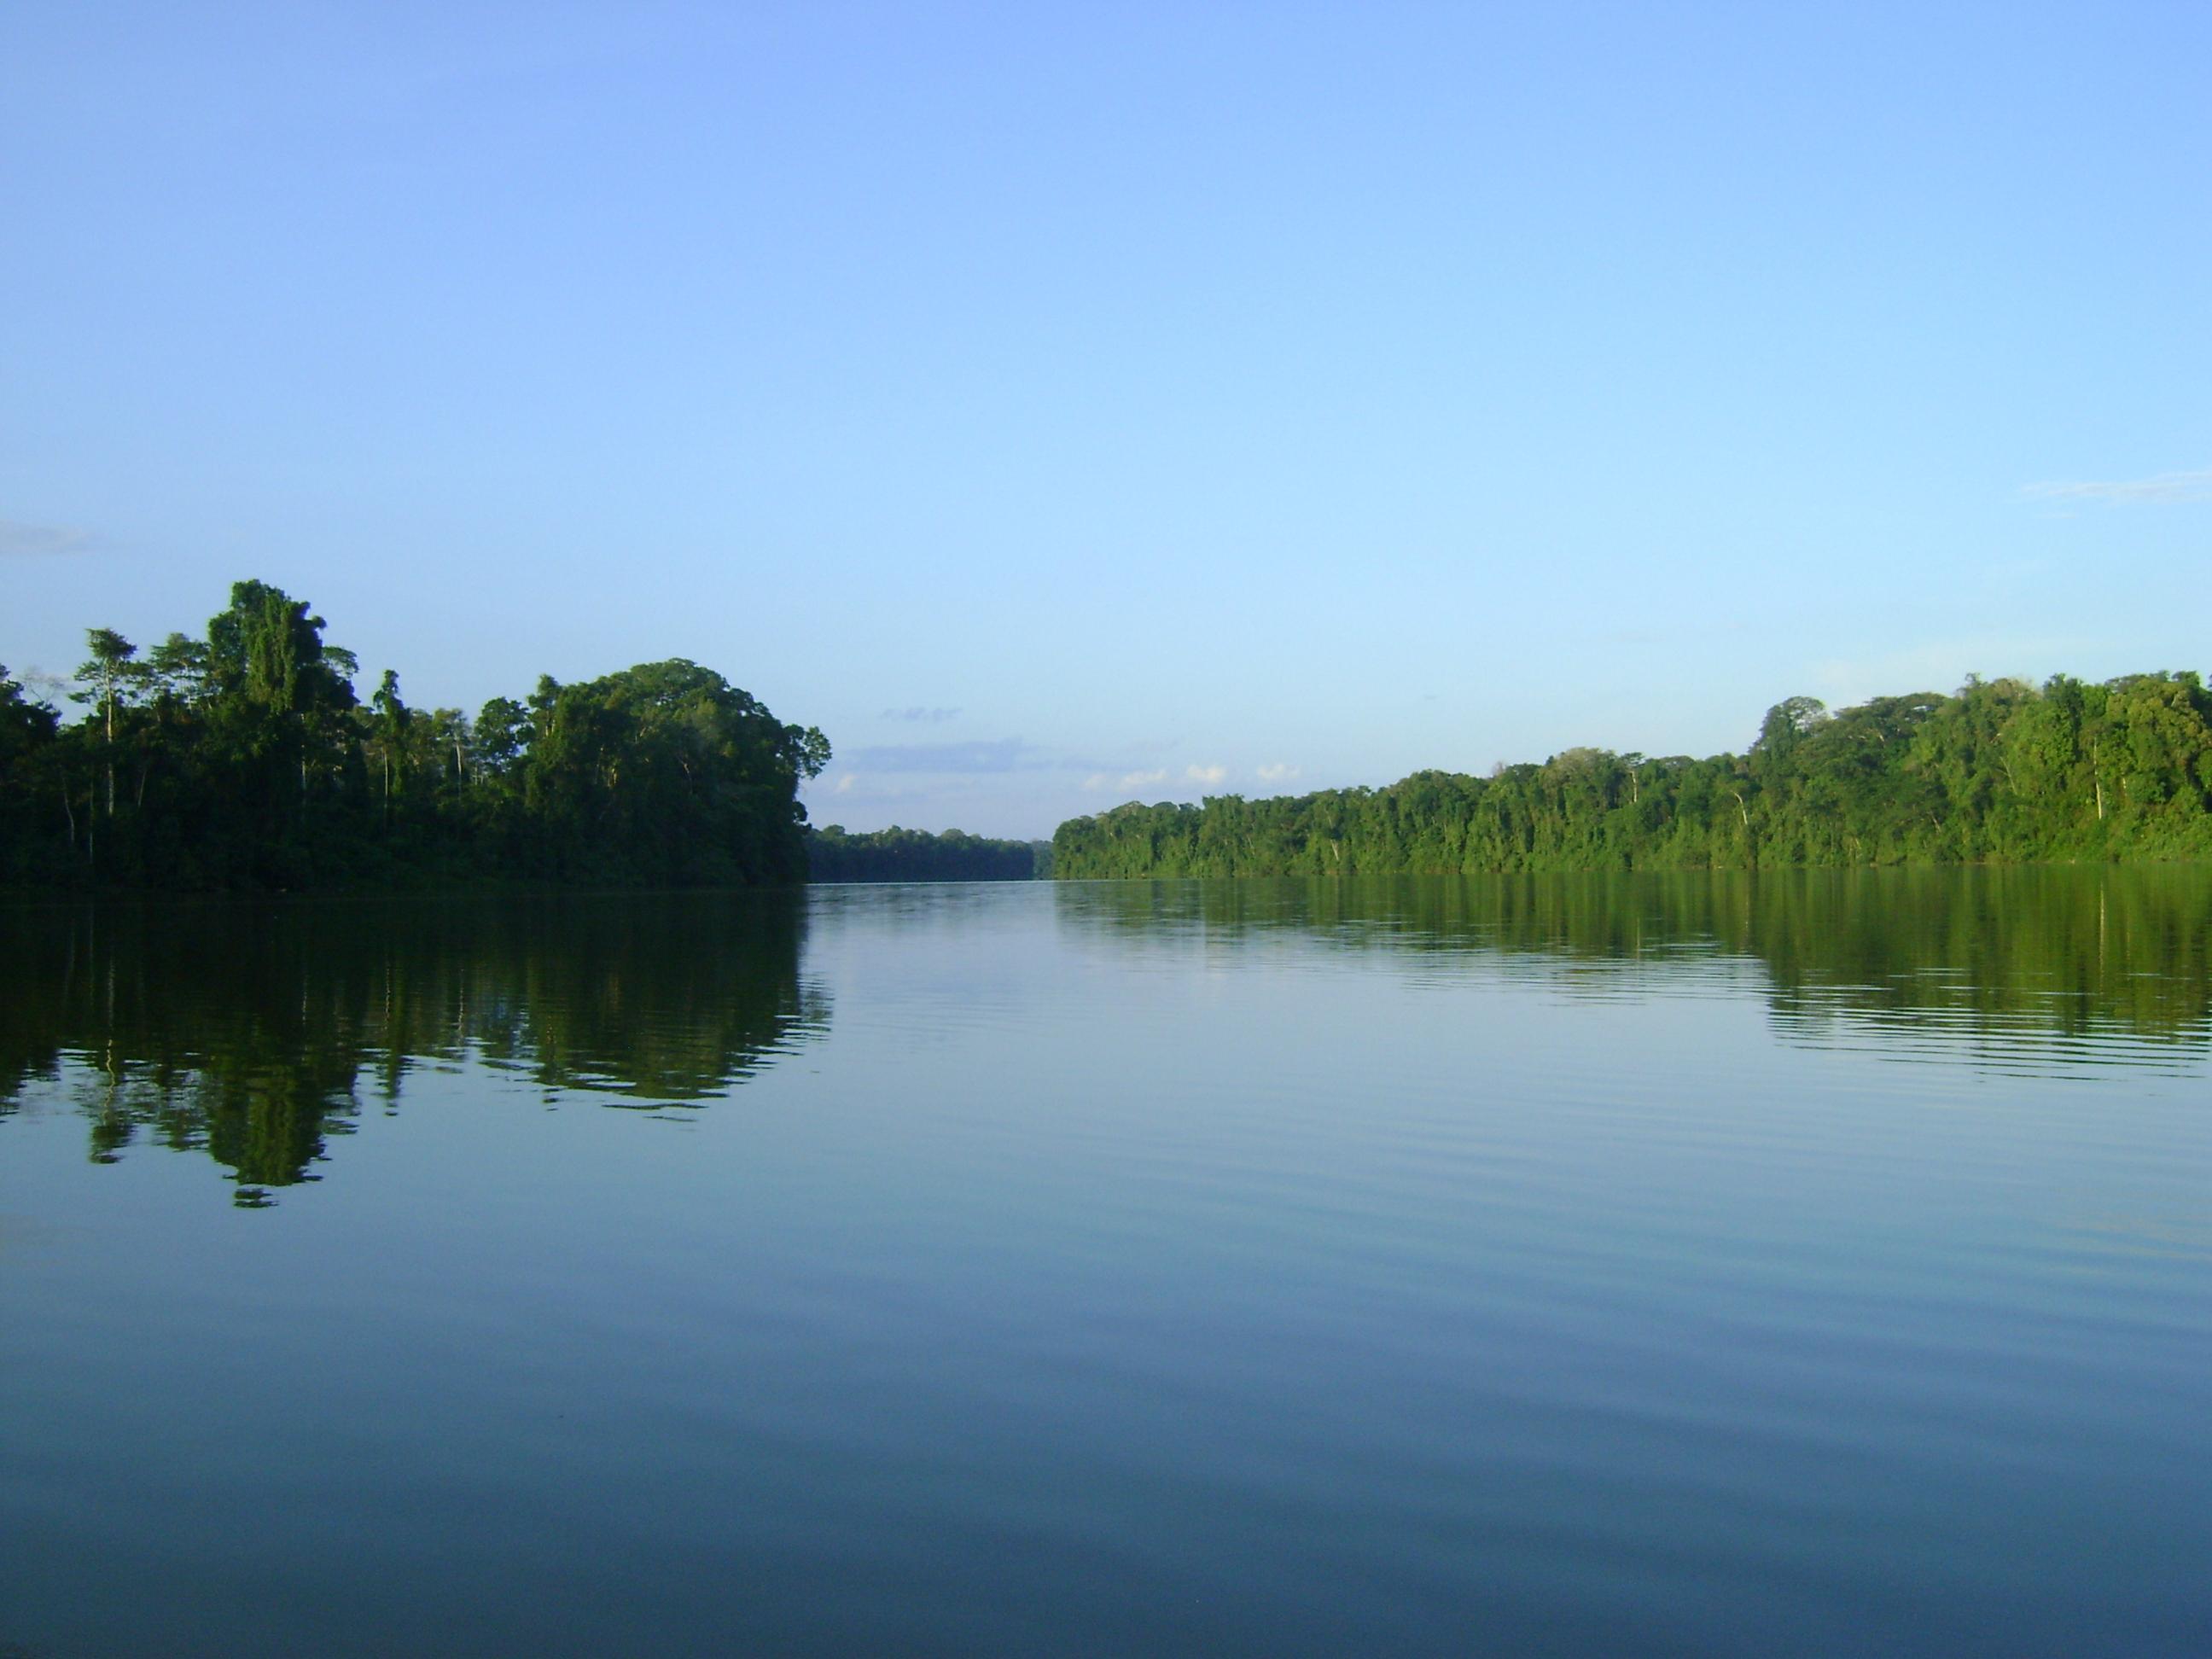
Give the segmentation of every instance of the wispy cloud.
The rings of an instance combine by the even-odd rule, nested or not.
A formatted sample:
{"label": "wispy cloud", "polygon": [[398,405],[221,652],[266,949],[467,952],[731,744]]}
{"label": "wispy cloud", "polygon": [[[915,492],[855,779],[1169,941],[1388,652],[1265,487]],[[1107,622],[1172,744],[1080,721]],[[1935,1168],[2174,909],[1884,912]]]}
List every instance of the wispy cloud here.
{"label": "wispy cloud", "polygon": [[1280,763],[1263,764],[1256,769],[1256,776],[1262,781],[1269,783],[1281,783],[1293,780],[1300,775],[1301,769],[1295,765]]}
{"label": "wispy cloud", "polygon": [[1809,665],[1810,689],[1835,708],[1854,706],[1872,697],[1921,690],[1948,692],[1960,684],[1970,672],[1992,678],[2036,672],[2039,665],[2077,660],[2106,643],[2090,635],[2012,635],[1994,634],[1929,641],[1863,659],[1820,660]]}
{"label": "wispy cloud", "polygon": [[879,717],[884,720],[933,725],[945,723],[957,718],[963,710],[957,707],[921,706],[917,705],[901,708],[885,708]]}
{"label": "wispy cloud", "polygon": [[1186,776],[1191,781],[1209,786],[1220,784],[1228,775],[1226,766],[1217,763],[1202,766],[1193,763],[1186,768]]}
{"label": "wispy cloud", "polygon": [[1164,768],[1152,770],[1127,772],[1122,774],[1097,773],[1086,778],[1083,786],[1086,791],[1114,790],[1125,792],[1146,787],[1166,781],[1170,775]]}
{"label": "wispy cloud", "polygon": [[90,532],[76,527],[40,525],[0,518],[0,556],[46,556],[76,555],[93,550],[98,543]]}
{"label": "wispy cloud", "polygon": [[2136,480],[2038,483],[2026,486],[2022,492],[2027,499],[2049,501],[2094,501],[2120,505],[2166,504],[2212,500],[2212,467],[2163,473]]}
{"label": "wispy cloud", "polygon": [[872,746],[852,751],[848,758],[856,769],[875,772],[960,774],[997,773],[1046,769],[1055,764],[1048,755],[1019,738],[1011,738],[993,741]]}

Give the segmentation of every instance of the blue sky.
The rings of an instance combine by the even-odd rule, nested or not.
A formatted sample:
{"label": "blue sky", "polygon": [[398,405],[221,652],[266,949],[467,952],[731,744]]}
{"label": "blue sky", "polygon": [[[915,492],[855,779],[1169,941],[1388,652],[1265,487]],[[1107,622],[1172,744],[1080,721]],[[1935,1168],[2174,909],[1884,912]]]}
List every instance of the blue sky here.
{"label": "blue sky", "polygon": [[1030,836],[1115,802],[1382,782],[1425,765],[1474,770],[1583,743],[1663,753],[1740,748],[1784,695],[1845,702],[1990,675],[2212,666],[2205,574],[2212,546],[2212,7],[1725,6],[106,6],[32,3],[0,23],[0,662],[66,673],[94,624],[146,641],[200,625],[245,575],[288,587],[417,705],[459,705],[675,654],[711,665],[837,750],[809,798],[815,820]]}

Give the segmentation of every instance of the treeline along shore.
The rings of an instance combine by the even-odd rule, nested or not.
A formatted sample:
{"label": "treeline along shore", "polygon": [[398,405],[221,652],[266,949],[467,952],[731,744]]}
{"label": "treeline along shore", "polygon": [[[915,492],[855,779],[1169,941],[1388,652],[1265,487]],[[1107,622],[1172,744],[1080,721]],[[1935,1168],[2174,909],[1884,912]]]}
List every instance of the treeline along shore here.
{"label": "treeline along shore", "polygon": [[198,636],[174,633],[145,651],[112,629],[93,629],[71,698],[82,713],[72,722],[0,668],[0,885],[46,890],[368,890],[501,882],[623,887],[783,886],[807,879],[811,853],[838,879],[1027,876],[1035,862],[1026,845],[901,830],[854,836],[809,830],[797,789],[825,766],[831,750],[818,729],[787,724],[715,672],[681,659],[643,665],[577,684],[541,677],[526,697],[494,697],[477,713],[410,707],[391,670],[363,702],[354,653],[325,641],[325,623],[306,603],[261,581],[243,581]]}
{"label": "treeline along shore", "polygon": [[977,836],[955,829],[938,834],[893,826],[880,831],[849,832],[839,824],[807,830],[806,850],[810,881],[823,883],[1026,880],[1049,875],[1051,844]]}
{"label": "treeline along shore", "polygon": [[2212,860],[2212,701],[2197,672],[2148,672],[2093,684],[2061,675],[2039,687],[2016,679],[1972,680],[1952,696],[1931,692],[1882,697],[1833,714],[1815,698],[1793,697],[1770,709],[1747,751],[1699,759],[1573,748],[1541,763],[1499,767],[1488,777],[1425,770],[1385,787],[1331,789],[1297,797],[1126,805],[1062,823],[1054,839],[1054,874],[1060,878],[1458,873],[1956,863]]}
{"label": "treeline along shore", "polygon": [[1746,751],[1698,759],[1579,748],[1480,777],[1426,770],[1384,787],[1125,806],[1063,823],[1049,845],[901,830],[811,829],[797,792],[830,757],[820,730],[787,723],[714,671],[677,658],[568,685],[544,675],[525,698],[494,697],[477,713],[410,708],[390,670],[364,702],[354,654],[324,640],[325,621],[278,587],[245,580],[198,636],[174,633],[145,651],[111,629],[94,629],[76,679],[74,721],[0,669],[0,886],[61,890],[368,890],[505,881],[619,887],[787,885],[807,881],[1452,873],[1996,862],[2212,860],[2212,699],[2196,672],[2148,672],[2107,681],[1974,679],[1958,691],[1883,697],[1835,713],[1804,696],[1773,707]]}

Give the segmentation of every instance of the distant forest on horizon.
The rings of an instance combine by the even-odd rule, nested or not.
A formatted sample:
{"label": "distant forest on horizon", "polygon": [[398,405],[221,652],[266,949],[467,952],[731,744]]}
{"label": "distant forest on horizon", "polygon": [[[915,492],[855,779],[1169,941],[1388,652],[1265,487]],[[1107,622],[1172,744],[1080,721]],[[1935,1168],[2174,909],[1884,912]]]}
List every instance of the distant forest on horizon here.
{"label": "distant forest on horizon", "polygon": [[1054,837],[1055,874],[1061,878],[1464,873],[1955,863],[2212,860],[2212,700],[2196,672],[2157,672],[2091,684],[2059,674],[2039,687],[2019,679],[1971,680],[1957,692],[1884,696],[1834,712],[1813,697],[1791,697],[1769,709],[1747,751],[1694,759],[1574,747],[1539,763],[1500,766],[1487,778],[1426,769],[1382,788],[1352,787],[1261,799],[1219,795],[1199,804],[1130,804],[1062,823]]}

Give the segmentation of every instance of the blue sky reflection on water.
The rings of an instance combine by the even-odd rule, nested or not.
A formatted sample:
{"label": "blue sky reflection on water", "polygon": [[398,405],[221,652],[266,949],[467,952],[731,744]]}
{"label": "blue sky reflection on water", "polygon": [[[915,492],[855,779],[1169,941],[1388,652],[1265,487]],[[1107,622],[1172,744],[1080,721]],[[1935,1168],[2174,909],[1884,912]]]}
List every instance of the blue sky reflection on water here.
{"label": "blue sky reflection on water", "polygon": [[[11,957],[75,988],[35,1006],[60,1055],[16,1081],[0,1130],[0,1637],[60,1653],[857,1649],[1272,1650],[2185,1652],[2204,1621],[2202,1371],[2212,1316],[2203,963],[2172,952],[2211,895],[2199,872],[1931,872],[1874,878],[1024,885],[817,890],[803,900],[584,901],[556,907],[266,907],[234,939],[207,907],[152,907],[131,921],[9,915]],[[88,1160],[105,1096],[161,1054],[260,1091],[261,1112],[204,1093],[198,1132],[143,1109],[110,1164]],[[223,1158],[275,1143],[301,1076],[324,1084],[360,1055],[301,1182],[256,1165],[270,1207],[234,1208]],[[168,975],[193,963],[172,922],[248,952],[228,989]],[[2027,1041],[2052,980],[2075,987],[2069,1048]],[[1941,970],[1960,937],[1998,945],[1966,983]],[[722,1082],[658,1103],[634,1085],[720,1070]]]}

